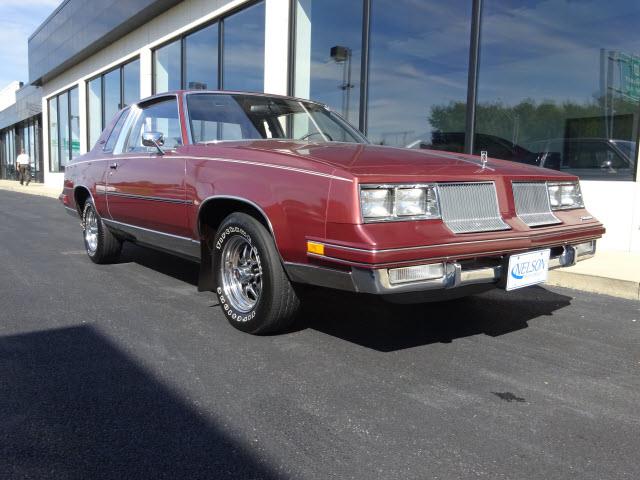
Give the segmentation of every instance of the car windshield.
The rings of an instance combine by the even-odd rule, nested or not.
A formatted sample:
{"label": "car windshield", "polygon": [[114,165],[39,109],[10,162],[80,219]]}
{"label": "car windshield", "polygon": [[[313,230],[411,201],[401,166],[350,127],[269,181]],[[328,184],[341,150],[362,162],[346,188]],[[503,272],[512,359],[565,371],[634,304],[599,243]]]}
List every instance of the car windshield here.
{"label": "car windshield", "polygon": [[187,95],[187,102],[191,132],[194,143],[208,143],[222,141],[253,140],[258,139],[288,139],[306,142],[336,142],[367,143],[366,138],[340,117],[323,106],[315,103],[285,98],[243,94],[196,93]]}

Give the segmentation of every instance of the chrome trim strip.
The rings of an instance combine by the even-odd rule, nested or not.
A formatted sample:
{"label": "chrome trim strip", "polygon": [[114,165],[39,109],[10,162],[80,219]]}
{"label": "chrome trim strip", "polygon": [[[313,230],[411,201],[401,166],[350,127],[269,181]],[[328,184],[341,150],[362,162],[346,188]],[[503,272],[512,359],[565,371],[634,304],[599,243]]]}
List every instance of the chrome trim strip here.
{"label": "chrome trim strip", "polygon": [[73,208],[63,205],[63,206],[65,209],[66,213],[72,216],[77,219],[78,217],[79,219],[79,214],[77,210]]}
{"label": "chrome trim strip", "polygon": [[[326,178],[336,180],[345,181],[351,183],[355,180],[347,178],[325,173],[293,167],[265,163],[245,160],[220,158],[218,157],[191,156],[180,155],[178,152],[176,155],[187,160],[218,161],[218,162],[244,164],[277,169]],[[100,161],[110,161],[114,159],[112,156],[108,158],[100,158],[75,162],[72,164],[75,165]],[[151,155],[140,156],[139,154],[135,156],[127,156],[126,159],[148,159]]]}
{"label": "chrome trim strip", "polygon": [[185,204],[192,204],[193,202],[189,200],[174,199],[163,197],[150,196],[133,194],[126,193],[114,191],[106,191],[107,197],[112,196],[142,200],[155,201],[168,203]]}
{"label": "chrome trim strip", "polygon": [[133,225],[109,219],[102,218],[103,222],[112,229],[120,231],[132,236],[135,242],[149,246],[176,253],[194,259],[200,259],[200,242],[193,239]]}

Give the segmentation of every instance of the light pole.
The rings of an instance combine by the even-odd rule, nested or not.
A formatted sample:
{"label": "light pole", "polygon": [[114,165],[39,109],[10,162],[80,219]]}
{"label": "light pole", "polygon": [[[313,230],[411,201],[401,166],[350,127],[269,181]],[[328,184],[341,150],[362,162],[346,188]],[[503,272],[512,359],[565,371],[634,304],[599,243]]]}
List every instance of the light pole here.
{"label": "light pole", "polygon": [[343,91],[342,106],[342,115],[349,121],[350,91],[355,87],[351,82],[351,64],[352,52],[350,48],[342,46],[335,46],[330,49],[330,57],[337,63],[343,65],[343,79],[342,84],[338,87]]}

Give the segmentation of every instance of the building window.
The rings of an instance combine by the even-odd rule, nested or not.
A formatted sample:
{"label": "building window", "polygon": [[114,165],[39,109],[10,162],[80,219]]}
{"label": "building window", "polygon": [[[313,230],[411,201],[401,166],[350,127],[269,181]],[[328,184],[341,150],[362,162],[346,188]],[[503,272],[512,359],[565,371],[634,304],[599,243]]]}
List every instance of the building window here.
{"label": "building window", "polygon": [[372,0],[369,48],[368,135],[372,143],[404,147],[445,149],[463,152],[464,140],[471,12],[471,3],[467,0],[450,0],[445,8],[441,8],[442,2],[438,0],[424,0],[418,3],[411,0]]}
{"label": "building window", "polygon": [[296,4],[295,19],[296,42],[295,47],[295,62],[294,95],[319,101],[328,104],[354,125],[358,125],[360,102],[360,75],[362,48],[363,2],[335,0],[298,0]]}
{"label": "building window", "polygon": [[79,137],[79,110],[78,89],[75,87],[48,100],[49,110],[49,130],[50,134],[49,151],[49,155],[50,163],[49,167],[51,172],[61,172],[71,159],[76,157],[80,154]]}
{"label": "building window", "polygon": [[262,2],[230,16],[224,20],[223,79],[223,88],[227,90],[255,91],[260,92],[264,90],[264,61],[265,11],[264,3]]}
{"label": "building window", "polygon": [[250,6],[228,16],[218,19],[214,23],[183,36],[154,50],[153,55],[153,92],[156,94],[179,89],[216,89],[264,91],[264,61],[265,9],[264,2],[257,2]]}
{"label": "building window", "polygon": [[95,145],[104,129],[112,120],[117,112],[126,106],[139,100],[140,94],[140,62],[138,58],[104,73],[97,77],[87,82],[87,106],[88,126],[87,130],[89,150]]}
{"label": "building window", "polygon": [[7,179],[15,179],[16,173],[15,163],[17,156],[15,145],[15,132],[14,128],[3,130],[0,136],[0,139],[2,143],[2,149],[1,153],[2,155],[1,170],[2,178]]}
{"label": "building window", "polygon": [[637,156],[637,140],[640,105],[640,45],[636,37],[623,34],[635,30],[640,19],[640,6],[637,2],[619,1],[603,4],[595,2],[556,2],[551,9],[546,1],[538,0],[516,5],[506,0],[485,0],[483,7],[475,146],[476,151],[487,150],[490,155],[565,171],[578,175],[585,179],[633,179]]}
{"label": "building window", "polygon": [[160,93],[172,90],[177,90],[181,88],[181,66],[182,62],[181,57],[181,43],[179,39],[154,51],[154,87],[155,93]]}
{"label": "building window", "polygon": [[185,37],[184,41],[185,67],[185,88],[190,89],[213,90],[218,89],[218,41],[219,31],[218,24],[216,23],[195,32]]}

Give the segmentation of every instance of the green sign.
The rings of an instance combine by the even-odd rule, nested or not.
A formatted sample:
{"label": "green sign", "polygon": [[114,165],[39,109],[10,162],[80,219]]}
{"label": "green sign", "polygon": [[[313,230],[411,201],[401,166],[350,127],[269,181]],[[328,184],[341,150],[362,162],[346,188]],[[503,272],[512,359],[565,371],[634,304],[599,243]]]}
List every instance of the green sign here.
{"label": "green sign", "polygon": [[618,58],[620,67],[620,77],[622,94],[634,100],[640,100],[640,57],[624,54],[620,54]]}

